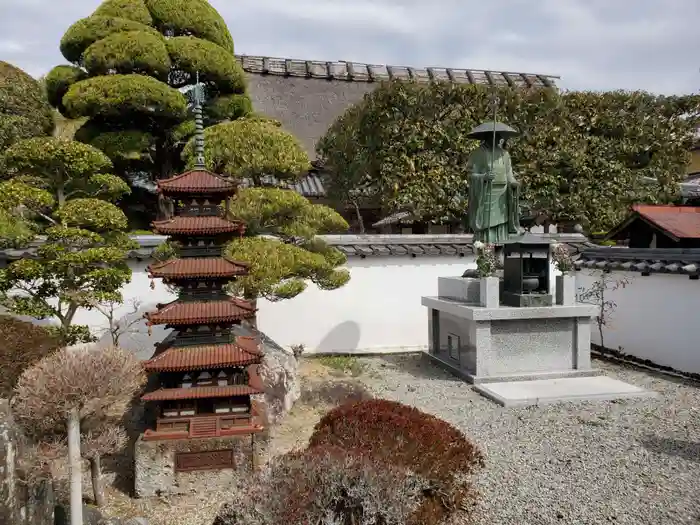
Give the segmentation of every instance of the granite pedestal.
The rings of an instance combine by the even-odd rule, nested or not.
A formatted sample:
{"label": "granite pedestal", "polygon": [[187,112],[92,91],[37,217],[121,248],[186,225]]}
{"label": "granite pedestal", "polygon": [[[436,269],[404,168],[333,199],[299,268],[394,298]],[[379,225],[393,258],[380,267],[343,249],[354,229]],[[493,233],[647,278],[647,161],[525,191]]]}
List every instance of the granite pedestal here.
{"label": "granite pedestal", "polygon": [[[422,297],[422,304],[429,309],[429,358],[474,385],[477,391],[503,405],[536,404],[571,399],[566,380],[581,379],[569,383],[576,393],[575,399],[604,399],[643,395],[643,390],[609,378],[600,379],[601,372],[591,367],[590,346],[591,321],[597,312],[597,306],[579,303],[536,307],[483,306],[480,297],[480,280],[460,277],[442,277],[438,283],[438,297]],[[507,383],[520,382],[519,386]]]}

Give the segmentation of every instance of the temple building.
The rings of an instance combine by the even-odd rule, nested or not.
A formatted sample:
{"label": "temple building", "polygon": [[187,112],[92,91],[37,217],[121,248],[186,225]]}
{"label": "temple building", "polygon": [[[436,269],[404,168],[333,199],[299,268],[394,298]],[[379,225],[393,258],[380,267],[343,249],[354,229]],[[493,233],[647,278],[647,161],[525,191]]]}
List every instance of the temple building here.
{"label": "temple building", "polygon": [[197,130],[196,146],[197,162],[194,169],[168,179],[158,180],[158,193],[173,203],[174,216],[152,223],[158,234],[167,235],[178,251],[178,257],[149,265],[148,270],[151,278],[158,278],[179,291],[177,299],[167,304],[159,304],[156,311],[145,315],[149,325],[163,325],[174,330],[157,346],[154,355],[145,365],[146,372],[156,376],[157,387],[143,395],[143,401],[153,404],[156,414],[155,428],[147,429],[143,436],[144,440],[165,440],[199,438],[215,438],[252,434],[263,430],[261,409],[250,397],[264,392],[257,370],[263,356],[262,346],[256,337],[234,336],[232,326],[255,317],[256,310],[249,302],[229,296],[224,290],[227,283],[248,272],[248,265],[225,258],[223,246],[246,231],[243,222],[228,219],[228,200],[236,194],[237,186],[233,181],[205,170],[204,162],[201,103],[195,107]]}

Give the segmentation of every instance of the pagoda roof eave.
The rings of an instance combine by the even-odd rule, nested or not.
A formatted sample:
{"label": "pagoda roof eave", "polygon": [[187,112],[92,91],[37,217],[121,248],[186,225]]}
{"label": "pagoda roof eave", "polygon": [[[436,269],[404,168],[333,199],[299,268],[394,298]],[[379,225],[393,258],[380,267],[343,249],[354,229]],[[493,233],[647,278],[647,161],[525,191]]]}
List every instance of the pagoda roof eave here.
{"label": "pagoda roof eave", "polygon": [[235,343],[214,345],[203,345],[183,347],[171,347],[163,351],[156,352],[152,358],[143,365],[147,372],[177,372],[246,366],[256,364],[262,357],[260,353],[251,352],[244,347]]}
{"label": "pagoda roof eave", "polygon": [[158,311],[144,314],[149,325],[187,326],[201,324],[237,322],[255,317],[257,309],[250,302],[237,298],[232,297],[227,299],[200,301],[182,301],[178,299],[166,304],[157,305]]}
{"label": "pagoda roof eave", "polygon": [[159,234],[166,235],[215,235],[229,233],[238,233],[242,235],[245,231],[245,225],[240,221],[229,220],[218,216],[176,216],[170,219],[151,222],[152,226]]}
{"label": "pagoda roof eave", "polygon": [[177,279],[220,278],[226,278],[247,275],[250,265],[247,263],[236,261],[224,256],[225,257],[208,257],[174,258],[166,261],[150,264],[147,268],[150,278]]}
{"label": "pagoda roof eave", "polygon": [[181,388],[163,388],[144,394],[141,399],[144,401],[172,401],[202,399],[211,399],[261,394],[263,391],[249,385],[227,385],[225,386],[197,386]]}
{"label": "pagoda roof eave", "polygon": [[157,190],[162,193],[181,194],[228,194],[232,195],[236,193],[238,185],[234,182],[227,178],[204,169],[199,168],[195,168],[169,178],[157,181]]}

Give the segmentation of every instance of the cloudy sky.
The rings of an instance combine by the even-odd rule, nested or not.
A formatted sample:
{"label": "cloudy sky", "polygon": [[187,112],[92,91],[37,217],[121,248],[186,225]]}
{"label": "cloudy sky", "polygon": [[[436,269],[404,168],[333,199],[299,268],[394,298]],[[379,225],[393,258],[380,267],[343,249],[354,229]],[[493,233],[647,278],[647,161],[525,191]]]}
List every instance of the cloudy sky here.
{"label": "cloudy sky", "polygon": [[[502,70],[556,75],[561,76],[560,85],[568,89],[643,89],[667,94],[700,91],[700,0],[492,0],[482,3],[452,0],[210,0],[227,22],[235,40],[237,53],[320,60],[343,60],[381,64]],[[90,14],[102,0],[0,0],[0,59],[14,63],[35,75],[41,75],[63,60],[58,50],[58,43],[65,30],[76,20]]]}

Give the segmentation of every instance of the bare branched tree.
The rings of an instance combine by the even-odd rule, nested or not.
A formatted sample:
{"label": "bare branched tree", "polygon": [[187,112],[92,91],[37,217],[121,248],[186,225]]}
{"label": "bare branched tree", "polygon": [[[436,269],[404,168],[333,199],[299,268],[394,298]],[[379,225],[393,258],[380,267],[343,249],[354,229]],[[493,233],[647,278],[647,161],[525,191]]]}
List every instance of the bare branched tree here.
{"label": "bare branched tree", "polygon": [[[29,438],[36,443],[43,443],[48,448],[61,446],[60,436],[64,436],[67,443],[68,460],[70,471],[70,493],[71,525],[82,525],[82,454],[91,459],[105,453],[114,453],[123,442],[120,431],[109,423],[122,417],[135,394],[144,384],[145,376],[141,363],[132,353],[115,347],[105,348],[84,345],[60,350],[44,358],[22,374],[15,389],[13,400],[14,417]],[[96,500],[101,497],[101,484],[98,460],[92,460],[93,476],[93,490],[97,480]],[[84,447],[81,451],[81,430],[85,436]]]}
{"label": "bare branched tree", "polygon": [[129,301],[130,310],[126,314],[120,315],[118,319],[114,311],[120,307],[121,303],[115,301],[111,301],[100,303],[94,303],[93,308],[103,315],[108,320],[108,326],[102,330],[101,335],[108,333],[110,336],[112,345],[119,346],[119,341],[121,336],[136,330],[136,326],[144,319],[137,315],[140,309],[142,302],[136,298]]}

